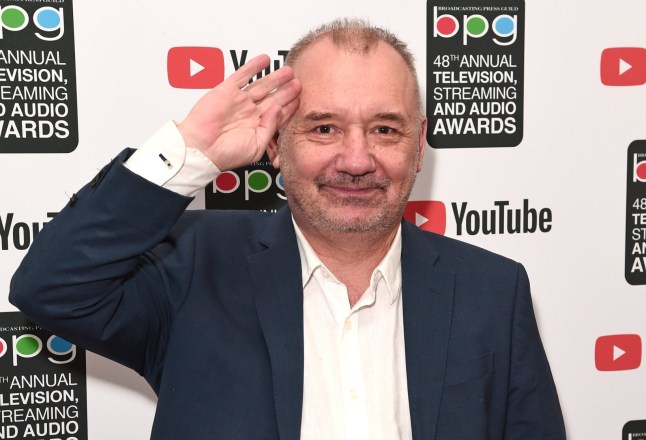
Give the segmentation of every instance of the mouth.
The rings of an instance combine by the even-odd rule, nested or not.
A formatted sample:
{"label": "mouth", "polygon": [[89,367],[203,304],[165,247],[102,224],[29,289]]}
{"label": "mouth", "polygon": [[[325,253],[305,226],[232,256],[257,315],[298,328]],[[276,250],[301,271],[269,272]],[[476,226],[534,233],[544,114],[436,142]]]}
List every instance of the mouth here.
{"label": "mouth", "polygon": [[332,177],[324,176],[317,179],[317,185],[321,193],[343,201],[344,204],[365,204],[370,201],[375,203],[375,198],[386,193],[390,182],[384,178],[379,179],[372,176],[358,176],[341,175]]}
{"label": "mouth", "polygon": [[320,190],[330,192],[336,195],[344,197],[370,197],[376,194],[385,192],[385,188],[379,187],[370,187],[348,186],[324,185],[319,186]]}

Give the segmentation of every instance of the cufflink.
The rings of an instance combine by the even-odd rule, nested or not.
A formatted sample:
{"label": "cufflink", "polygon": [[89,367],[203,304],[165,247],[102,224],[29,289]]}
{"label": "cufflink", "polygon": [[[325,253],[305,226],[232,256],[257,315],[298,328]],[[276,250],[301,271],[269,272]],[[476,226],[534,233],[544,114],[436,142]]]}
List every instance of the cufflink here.
{"label": "cufflink", "polygon": [[172,169],[173,167],[173,166],[169,160],[161,153],[158,156],[166,165],[169,168],[167,169]]}

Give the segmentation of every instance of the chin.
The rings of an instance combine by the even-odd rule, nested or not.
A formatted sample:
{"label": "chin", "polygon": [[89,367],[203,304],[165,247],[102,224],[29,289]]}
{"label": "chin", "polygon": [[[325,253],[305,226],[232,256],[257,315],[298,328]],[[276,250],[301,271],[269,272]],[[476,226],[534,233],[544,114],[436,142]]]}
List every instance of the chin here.
{"label": "chin", "polygon": [[358,215],[355,211],[352,216],[339,216],[335,217],[323,216],[318,220],[323,228],[334,232],[349,233],[379,232],[383,232],[389,229],[393,223],[392,219],[387,218],[383,213],[374,213],[371,215],[368,213]]}

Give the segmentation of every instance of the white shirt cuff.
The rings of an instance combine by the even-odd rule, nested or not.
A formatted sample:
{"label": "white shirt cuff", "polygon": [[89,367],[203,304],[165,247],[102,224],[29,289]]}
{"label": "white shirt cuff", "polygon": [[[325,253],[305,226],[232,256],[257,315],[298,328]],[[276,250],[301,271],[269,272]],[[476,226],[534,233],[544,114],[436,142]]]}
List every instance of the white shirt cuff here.
{"label": "white shirt cuff", "polygon": [[131,155],[124,165],[130,170],[151,182],[182,195],[192,197],[204,188],[220,174],[220,170],[199,150],[185,146],[182,136],[173,121],[169,121],[156,133]]}

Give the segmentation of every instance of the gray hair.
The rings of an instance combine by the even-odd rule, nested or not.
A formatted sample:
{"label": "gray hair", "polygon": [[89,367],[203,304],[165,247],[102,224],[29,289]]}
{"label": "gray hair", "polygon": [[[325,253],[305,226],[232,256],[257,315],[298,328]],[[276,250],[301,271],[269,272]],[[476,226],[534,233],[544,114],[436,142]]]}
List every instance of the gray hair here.
{"label": "gray hair", "polygon": [[352,52],[367,54],[371,52],[377,45],[381,41],[389,45],[400,54],[413,77],[417,116],[421,120],[423,113],[419,82],[416,71],[414,57],[407,45],[391,32],[385,29],[371,25],[367,20],[350,18],[341,18],[325,24],[309,32],[292,46],[285,61],[285,65],[293,66],[305,50],[318,40],[328,35],[336,46]]}

